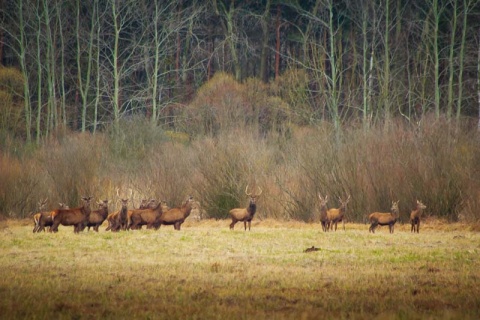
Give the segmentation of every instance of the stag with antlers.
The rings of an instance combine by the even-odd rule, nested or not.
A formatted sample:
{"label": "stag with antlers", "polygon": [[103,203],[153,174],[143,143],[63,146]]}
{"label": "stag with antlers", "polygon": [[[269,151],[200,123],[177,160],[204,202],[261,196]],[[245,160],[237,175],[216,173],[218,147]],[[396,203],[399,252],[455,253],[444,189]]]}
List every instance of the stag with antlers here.
{"label": "stag with antlers", "polygon": [[258,187],[259,193],[248,193],[248,184],[245,190],[246,195],[250,197],[248,207],[244,208],[237,208],[230,210],[230,214],[232,219],[232,223],[230,225],[230,229],[234,229],[234,225],[239,221],[244,222],[244,227],[246,232],[247,224],[248,221],[248,226],[249,232],[251,227],[251,222],[256,212],[256,199],[261,196],[262,191],[260,187]]}
{"label": "stag with antlers", "polygon": [[350,196],[349,194],[347,198],[344,202],[340,197],[339,200],[340,204],[341,204],[339,208],[333,208],[328,210],[327,213],[327,218],[330,225],[330,230],[333,231],[333,227],[335,226],[335,231],[337,230],[337,226],[338,222],[342,222],[344,231],[345,229],[345,216],[347,204],[350,200]]}

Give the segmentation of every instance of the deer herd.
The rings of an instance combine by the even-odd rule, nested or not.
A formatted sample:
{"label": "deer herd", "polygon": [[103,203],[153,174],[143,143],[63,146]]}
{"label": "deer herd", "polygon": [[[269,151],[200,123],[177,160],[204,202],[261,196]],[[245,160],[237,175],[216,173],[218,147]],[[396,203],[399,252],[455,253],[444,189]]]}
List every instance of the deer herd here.
{"label": "deer herd", "polygon": [[[47,199],[38,202],[39,212],[33,215],[34,223],[33,233],[44,231],[46,227],[52,232],[57,232],[59,225],[74,227],[74,233],[78,233],[91,226],[96,233],[105,220],[108,224],[106,231],[116,232],[130,230],[139,230],[145,225],[147,229],[159,229],[161,225],[173,225],[175,230],[180,230],[181,226],[194,207],[194,201],[192,196],[188,196],[181,206],[174,208],[169,208],[165,201],[157,201],[153,199],[142,201],[138,209],[128,208],[129,199],[131,194],[127,197],[121,197],[117,191],[117,195],[120,199],[121,205],[120,210],[109,213],[108,205],[109,201],[107,199],[97,202],[98,209],[91,210],[92,197],[82,197],[83,205],[75,208],[70,208],[63,203],[59,203],[59,207],[51,211],[44,211],[47,203]],[[337,223],[342,222],[345,231],[345,217],[348,203],[351,198],[349,194],[345,201],[339,198],[340,207],[328,209],[327,205],[329,198],[318,193],[320,208],[320,223],[324,232],[337,230]],[[251,229],[251,222],[256,212],[256,201],[262,193],[262,189],[258,187],[258,192],[248,192],[248,184],[244,192],[249,198],[249,205],[244,208],[234,208],[229,211],[232,221],[229,229],[234,229],[236,222],[244,222],[244,231]],[[389,213],[373,212],[367,216],[370,223],[369,232],[375,233],[377,226],[388,226],[390,234],[394,232],[394,227],[399,217],[399,201],[393,202]],[[427,207],[417,199],[415,208],[410,213],[411,232],[419,233],[422,211]]]}

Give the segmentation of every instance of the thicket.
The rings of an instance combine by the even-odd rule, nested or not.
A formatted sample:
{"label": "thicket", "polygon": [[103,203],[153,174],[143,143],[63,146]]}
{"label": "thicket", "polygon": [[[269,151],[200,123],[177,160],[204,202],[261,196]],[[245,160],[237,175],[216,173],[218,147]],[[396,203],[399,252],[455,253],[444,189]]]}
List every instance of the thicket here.
{"label": "thicket", "polygon": [[478,135],[467,126],[463,127],[427,117],[419,125],[412,125],[398,119],[391,123],[387,131],[383,125],[366,130],[353,124],[344,126],[339,137],[333,133],[331,124],[325,123],[315,126],[293,127],[287,137],[274,133],[265,135],[251,127],[241,127],[219,132],[216,136],[201,135],[186,141],[177,135],[149,125],[142,119],[134,119],[120,124],[129,128],[119,135],[110,130],[100,134],[68,134],[46,142],[34,151],[25,152],[21,158],[4,151],[0,156],[0,211],[4,216],[27,217],[39,199],[48,197],[51,208],[58,202],[66,202],[71,206],[78,204],[80,195],[93,195],[96,199],[112,199],[112,208],[118,208],[117,187],[122,195],[132,188],[132,202],[137,207],[141,199],[150,197],[167,200],[170,206],[178,205],[186,195],[192,194],[201,204],[206,217],[226,218],[231,207],[246,205],[248,199],[244,193],[246,185],[259,186],[264,191],[258,203],[258,218],[295,219],[315,222],[318,218],[318,192],[330,195],[329,206],[338,206],[338,197],[352,197],[347,210],[348,220],[361,222],[367,213],[374,211],[388,211],[392,200],[399,200],[403,221],[418,198],[427,205],[426,214],[456,220],[461,216],[470,220],[478,220],[480,205],[480,148]]}

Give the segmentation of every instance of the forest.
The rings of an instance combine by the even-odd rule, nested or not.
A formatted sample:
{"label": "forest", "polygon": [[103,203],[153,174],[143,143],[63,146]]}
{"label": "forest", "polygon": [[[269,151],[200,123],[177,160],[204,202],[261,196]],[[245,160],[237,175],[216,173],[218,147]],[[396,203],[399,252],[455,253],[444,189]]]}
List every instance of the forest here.
{"label": "forest", "polygon": [[419,197],[427,206],[427,213],[451,220],[477,220],[480,216],[480,157],[478,132],[480,111],[480,0],[378,0],[374,1],[290,0],[239,1],[229,0],[186,1],[70,0],[0,1],[0,215],[25,218],[41,198],[76,204],[83,195],[114,199],[117,188],[135,190],[136,201],[143,197],[161,197],[174,204],[191,192],[201,202],[207,217],[224,218],[229,209],[246,201],[243,191],[248,184],[262,186],[264,193],[258,216],[309,221],[317,219],[318,193],[330,194],[333,200],[351,195],[351,219],[360,222],[369,211],[389,208],[390,202],[400,200],[400,211],[407,212]]}

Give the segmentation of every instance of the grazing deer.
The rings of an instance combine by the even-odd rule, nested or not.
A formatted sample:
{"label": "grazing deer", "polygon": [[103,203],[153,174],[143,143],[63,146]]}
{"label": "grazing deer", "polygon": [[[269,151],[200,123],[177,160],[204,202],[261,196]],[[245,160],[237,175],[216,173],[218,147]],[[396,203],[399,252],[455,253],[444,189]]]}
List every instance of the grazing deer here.
{"label": "grazing deer", "polygon": [[90,207],[90,203],[93,197],[89,196],[90,197],[81,197],[84,203],[81,207],[70,209],[57,209],[52,211],[51,215],[53,222],[51,229],[54,232],[58,232],[58,226],[61,224],[65,226],[74,226],[74,233],[78,233],[83,230],[84,226],[88,221],[91,210]]}
{"label": "grazing deer", "polygon": [[394,226],[399,216],[399,209],[398,205],[399,201],[395,202],[392,202],[391,213],[383,213],[375,212],[369,215],[369,220],[371,224],[369,228],[369,232],[375,233],[375,229],[376,229],[378,225],[385,226],[383,225],[388,225],[390,233],[394,233]]}
{"label": "grazing deer", "polygon": [[262,194],[262,190],[258,186],[259,192],[258,194],[253,193],[248,193],[248,184],[245,190],[245,194],[250,197],[249,202],[249,206],[246,208],[237,208],[230,210],[230,214],[232,219],[232,223],[230,225],[230,229],[234,229],[235,224],[240,221],[244,222],[244,227],[246,232],[247,224],[248,221],[248,226],[249,232],[251,227],[251,222],[256,212],[256,199]]}
{"label": "grazing deer", "polygon": [[[160,218],[160,224],[167,225],[173,225],[175,230],[180,231],[181,225],[190,214],[192,210],[194,201],[193,196],[189,196],[182,206],[178,208],[172,208],[167,211],[163,212]],[[163,206],[167,204],[162,201],[159,205],[163,207]]]}
{"label": "grazing deer", "polygon": [[422,213],[422,211],[427,208],[426,207],[421,201],[417,200],[416,203],[416,207],[415,209],[411,211],[410,217],[411,227],[411,232],[415,232],[419,233],[420,221]]}
{"label": "grazing deer", "polygon": [[347,203],[350,201],[350,196],[349,194],[347,198],[344,202],[340,197],[339,201],[341,204],[339,208],[328,209],[327,214],[327,218],[329,222],[330,226],[330,230],[333,230],[333,225],[335,225],[335,232],[337,229],[337,225],[338,221],[343,223],[343,228],[345,231],[345,216]]}
{"label": "grazing deer", "polygon": [[33,214],[34,226],[33,233],[38,232],[39,225],[39,221],[47,203],[48,199],[49,198],[46,198],[42,201],[37,202],[38,212],[36,213],[31,213]]}
{"label": "grazing deer", "polygon": [[[48,211],[46,212],[41,212],[38,217],[37,229],[35,230],[34,228],[34,232],[38,232],[45,231],[45,228],[48,227],[48,231],[51,232],[51,227],[52,229],[53,223],[52,217],[51,215],[53,211]],[[69,206],[68,206],[63,203],[59,203],[59,205],[58,209],[69,209]]]}
{"label": "grazing deer", "polygon": [[330,225],[327,215],[328,208],[327,210],[328,195],[325,196],[325,198],[322,197],[320,193],[318,193],[318,196],[320,200],[320,221],[322,226],[322,230],[325,232],[327,232],[329,228]]}

